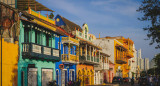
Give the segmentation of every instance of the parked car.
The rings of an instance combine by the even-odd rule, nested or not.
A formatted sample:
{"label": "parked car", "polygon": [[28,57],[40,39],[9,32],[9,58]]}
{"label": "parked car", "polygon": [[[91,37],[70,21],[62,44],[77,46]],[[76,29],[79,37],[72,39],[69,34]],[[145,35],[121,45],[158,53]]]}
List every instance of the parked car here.
{"label": "parked car", "polygon": [[122,77],[113,77],[112,83],[116,83],[123,84],[123,80]]}
{"label": "parked car", "polygon": [[131,81],[132,80],[128,77],[124,78],[123,77],[123,82],[126,83],[130,83]]}
{"label": "parked car", "polygon": [[140,86],[147,86],[148,85],[148,81],[147,77],[141,77],[139,82],[138,82]]}

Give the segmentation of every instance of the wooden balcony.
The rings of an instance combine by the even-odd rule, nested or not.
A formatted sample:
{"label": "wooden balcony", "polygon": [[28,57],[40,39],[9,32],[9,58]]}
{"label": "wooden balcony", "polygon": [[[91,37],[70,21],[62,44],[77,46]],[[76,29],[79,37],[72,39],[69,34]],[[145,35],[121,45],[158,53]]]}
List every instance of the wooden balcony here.
{"label": "wooden balcony", "polygon": [[77,45],[79,45],[79,41],[71,37],[62,37],[62,43],[71,43]]}
{"label": "wooden balcony", "polygon": [[107,63],[101,63],[102,69],[104,69],[105,71],[105,69],[109,70],[109,64]]}
{"label": "wooden balcony", "polygon": [[129,58],[135,57],[134,56],[132,51],[127,51],[126,57],[127,56]]}
{"label": "wooden balcony", "polygon": [[97,61],[98,60],[94,60],[97,58],[89,55],[85,56],[87,55],[83,55],[79,57],[80,64],[81,63],[94,65],[98,65],[99,64],[99,60]]}
{"label": "wooden balcony", "polygon": [[60,61],[60,50],[58,49],[53,48],[44,46],[43,45],[39,45],[34,43],[22,43],[23,49],[22,53],[23,57],[23,58],[36,59],[44,60],[53,61]]}
{"label": "wooden balcony", "polygon": [[77,30],[72,32],[73,34],[74,35],[85,40],[89,41],[93,41],[93,40],[90,34],[88,34],[88,36],[85,35],[81,32]]}
{"label": "wooden balcony", "polygon": [[118,57],[116,59],[116,63],[121,64],[126,64],[127,62],[126,58]]}
{"label": "wooden balcony", "polygon": [[70,54],[62,54],[62,62],[74,63],[78,63],[79,61],[79,56],[74,55]]}

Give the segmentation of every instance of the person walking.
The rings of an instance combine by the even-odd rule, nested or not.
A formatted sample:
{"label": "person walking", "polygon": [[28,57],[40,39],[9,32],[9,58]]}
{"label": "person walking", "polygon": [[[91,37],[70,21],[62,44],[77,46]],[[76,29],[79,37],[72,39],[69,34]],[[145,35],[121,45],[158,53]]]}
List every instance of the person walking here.
{"label": "person walking", "polygon": [[131,85],[133,86],[134,84],[134,77],[132,77],[131,81]]}
{"label": "person walking", "polygon": [[149,76],[149,86],[152,86],[152,76]]}

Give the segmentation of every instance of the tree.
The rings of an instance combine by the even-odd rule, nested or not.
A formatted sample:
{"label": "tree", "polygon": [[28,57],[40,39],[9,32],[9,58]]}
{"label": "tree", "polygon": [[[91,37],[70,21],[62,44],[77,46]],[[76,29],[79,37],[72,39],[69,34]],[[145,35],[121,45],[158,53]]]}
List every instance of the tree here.
{"label": "tree", "polygon": [[148,41],[150,38],[151,40],[150,45],[155,44],[153,43],[157,43],[157,46],[155,47],[156,49],[160,48],[160,1],[158,0],[142,0],[142,3],[138,9],[137,12],[139,12],[143,13],[143,17],[139,18],[137,18],[141,21],[146,21],[150,22],[150,25],[147,26],[143,28],[145,31],[148,31],[147,36]]}
{"label": "tree", "polygon": [[160,75],[160,65],[159,67],[160,63],[160,53],[158,54],[154,57],[155,65],[157,68],[155,68],[159,71],[157,71]]}

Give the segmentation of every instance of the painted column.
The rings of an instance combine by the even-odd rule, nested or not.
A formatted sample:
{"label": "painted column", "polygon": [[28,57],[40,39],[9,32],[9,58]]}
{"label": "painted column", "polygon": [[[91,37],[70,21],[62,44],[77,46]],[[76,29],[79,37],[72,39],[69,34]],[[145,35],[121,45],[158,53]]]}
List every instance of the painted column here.
{"label": "painted column", "polygon": [[91,46],[89,46],[90,50],[90,61],[91,59]]}
{"label": "painted column", "polygon": [[70,62],[70,43],[68,43],[68,59]]}
{"label": "painted column", "polygon": [[86,54],[85,52],[86,56],[86,61],[87,59],[87,43],[85,49],[86,47]]}

